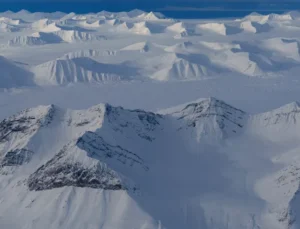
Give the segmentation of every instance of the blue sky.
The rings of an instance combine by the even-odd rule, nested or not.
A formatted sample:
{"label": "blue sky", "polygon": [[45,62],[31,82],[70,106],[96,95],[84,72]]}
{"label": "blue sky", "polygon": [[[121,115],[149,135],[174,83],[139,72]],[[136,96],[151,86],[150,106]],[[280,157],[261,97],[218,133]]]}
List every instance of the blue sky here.
{"label": "blue sky", "polygon": [[171,17],[183,18],[212,17],[229,17],[242,16],[254,11],[262,13],[282,12],[294,9],[300,10],[300,0],[230,0],[151,0],[0,0],[0,11],[4,11],[8,10],[17,11],[23,9],[31,11],[45,11],[49,12],[54,11],[72,12],[73,11],[79,13],[98,12],[102,10],[115,11],[128,11],[137,8],[147,11],[159,11]]}

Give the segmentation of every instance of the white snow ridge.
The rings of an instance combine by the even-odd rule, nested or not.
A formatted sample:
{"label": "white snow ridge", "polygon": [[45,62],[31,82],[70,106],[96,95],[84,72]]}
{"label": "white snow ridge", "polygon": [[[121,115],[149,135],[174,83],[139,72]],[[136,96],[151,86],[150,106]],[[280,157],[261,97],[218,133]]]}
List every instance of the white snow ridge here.
{"label": "white snow ridge", "polygon": [[44,63],[34,67],[33,70],[36,76],[36,83],[43,85],[45,84],[56,85],[71,83],[98,82],[115,81],[119,81],[123,78],[129,80],[132,73],[128,70],[127,72],[122,72],[122,66],[117,65],[107,64],[100,63],[88,57],[80,57],[76,58],[66,58],[58,59]]}
{"label": "white snow ridge", "polygon": [[8,46],[30,46],[41,45],[58,43],[62,42],[62,39],[58,36],[52,33],[36,32],[29,36],[25,35],[18,36],[8,41]]}
{"label": "white snow ridge", "polygon": [[[266,15],[254,13],[242,18],[202,19],[170,19],[160,13],[135,10],[128,12],[110,12],[106,11],[84,14],[55,12],[47,13],[22,10],[18,12],[7,11],[0,14],[0,229],[300,229],[299,195],[300,191],[300,82],[299,78],[300,62],[300,13],[296,11]],[[166,11],[174,9],[167,7]]]}

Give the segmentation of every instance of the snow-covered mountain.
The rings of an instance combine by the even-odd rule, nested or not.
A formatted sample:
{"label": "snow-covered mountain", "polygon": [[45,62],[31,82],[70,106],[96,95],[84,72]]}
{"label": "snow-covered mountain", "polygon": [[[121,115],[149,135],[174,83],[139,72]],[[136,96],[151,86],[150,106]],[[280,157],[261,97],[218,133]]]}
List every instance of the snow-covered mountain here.
{"label": "snow-covered mountain", "polygon": [[241,32],[240,28],[226,24],[222,23],[218,23],[212,22],[214,23],[210,23],[200,24],[196,25],[196,33],[209,32],[215,33],[220,35],[224,35],[224,36],[236,34]]}
{"label": "snow-covered mountain", "polygon": [[166,30],[168,32],[175,33],[174,38],[180,38],[189,36],[191,33],[192,35],[192,33],[183,22],[178,22],[176,23],[175,23],[167,27]]}
{"label": "snow-covered mountain", "polygon": [[54,44],[59,43],[64,41],[58,36],[55,34],[51,33],[37,32],[36,32],[31,35],[23,35],[15,37],[8,41],[7,45],[10,46],[33,46],[37,45]]}
{"label": "snow-covered mountain", "polygon": [[163,19],[166,17],[163,14],[155,12],[152,12],[146,13],[145,12],[137,16],[139,19],[148,20],[155,20],[153,21]]}
{"label": "snow-covered mountain", "polygon": [[[114,65],[110,64],[100,63],[88,57],[82,57],[68,58],[69,56],[66,58],[62,58],[47,62],[34,67],[32,71],[35,75],[35,82],[40,85],[59,85],[71,83],[104,82],[126,80],[130,80],[134,75],[134,69],[127,68],[127,72],[122,71],[125,67],[121,65]],[[86,53],[82,53],[82,56],[85,56]],[[92,52],[91,55],[96,54]],[[75,56],[78,54],[74,54]]]}
{"label": "snow-covered mountain", "polygon": [[[90,227],[119,228],[192,228],[242,228],[271,228],[275,225],[279,228],[297,228],[298,213],[296,203],[298,188],[284,181],[298,179],[296,153],[299,139],[294,124],[299,122],[298,105],[293,103],[273,111],[255,115],[250,115],[215,98],[199,100],[162,111],[157,114],[140,110],[130,110],[105,104],[100,104],[85,110],[75,110],[63,109],[53,105],[27,109],[2,121],[0,125],[0,188],[1,192],[0,225],[9,228],[25,227],[37,228],[83,228],[88,219]],[[260,142],[261,136],[269,130],[274,132],[274,128],[285,133],[291,140],[287,146],[281,137],[272,139],[278,150]],[[293,166],[288,170],[280,170],[273,158],[274,156],[286,166]],[[266,171],[273,171],[274,177],[264,177]],[[289,190],[288,197],[279,195],[284,190]],[[287,161],[286,154],[294,156],[294,160]],[[282,211],[286,211],[285,219],[279,216]],[[250,143],[255,144],[253,149],[246,149]],[[279,198],[271,199],[277,192]],[[267,191],[275,194],[264,196]],[[13,219],[17,214],[18,220]],[[273,149],[273,154],[268,152]]]}
{"label": "snow-covered mountain", "polygon": [[[300,33],[299,12],[264,15],[253,13],[243,18],[179,20],[169,19],[159,13],[136,10],[129,12],[103,12],[83,14],[69,13],[33,13],[23,10],[16,13],[9,11],[0,14],[0,225],[0,229],[96,229],[288,229],[299,229],[299,182],[300,178],[299,135],[300,107],[298,102],[289,103],[299,100]],[[27,107],[34,107],[17,112]],[[220,99],[228,101],[230,105]]]}
{"label": "snow-covered mountain", "polygon": [[186,105],[182,109],[178,111],[178,107],[175,107],[177,111],[171,112],[171,110],[166,110],[179,120],[184,120],[182,127],[179,129],[186,129],[190,127],[194,127],[194,131],[198,141],[202,141],[214,143],[230,136],[240,133],[244,125],[247,116],[246,113],[227,104],[222,101],[213,98],[202,100]]}
{"label": "snow-covered mountain", "polygon": [[108,56],[113,56],[117,55],[117,51],[113,50],[101,50],[89,49],[87,49],[76,51],[68,53],[67,53],[61,58],[66,58],[71,59],[85,57],[91,57]]}
{"label": "snow-covered mountain", "polygon": [[[122,81],[129,77],[134,80],[163,81],[169,81],[204,80],[237,75],[241,77],[272,78],[288,77],[296,74],[300,61],[299,48],[300,40],[297,38],[300,32],[300,27],[298,21],[299,15],[295,12],[290,12],[283,14],[262,15],[254,13],[239,19],[213,20],[176,20],[168,19],[160,13],[134,10],[130,12],[110,12],[104,11],[97,13],[79,14],[73,13],[65,14],[58,12],[52,14],[46,13],[31,13],[27,11],[0,13],[0,47],[3,57],[27,64],[37,80],[37,85],[59,85],[68,82],[74,83],[79,82],[91,83],[117,78]],[[103,63],[105,69],[109,66],[113,66],[118,70],[114,71],[99,70],[98,63]],[[93,58],[95,66],[89,65],[88,69],[74,66],[86,66],[87,58]],[[32,52],[36,53],[31,58],[27,58],[27,53]],[[66,68],[56,67],[63,61]],[[0,88],[7,88],[8,86],[0,83]],[[45,65],[54,67],[45,69]],[[48,80],[56,77],[60,80]]]}
{"label": "snow-covered mountain", "polygon": [[221,67],[214,64],[208,59],[204,56],[200,55],[191,56],[183,54],[175,53],[167,53],[162,55],[158,56],[141,63],[142,68],[150,72],[151,78],[159,81],[178,80],[196,80],[203,79],[218,75],[220,73],[226,73],[227,71],[226,69]]}
{"label": "snow-covered mountain", "polygon": [[121,51],[139,51],[141,53],[157,51],[157,50],[161,49],[160,45],[146,41],[147,42],[141,42],[130,45],[127,46],[121,49]]}
{"label": "snow-covered mountain", "polygon": [[104,36],[99,36],[89,33],[80,31],[72,30],[62,30],[54,32],[54,34],[61,38],[63,41],[71,43],[72,42],[83,42],[99,40],[104,40],[107,38]]}
{"label": "snow-covered mountain", "polygon": [[62,30],[59,28],[54,24],[49,25],[40,30],[44,32],[36,32],[31,35],[19,36],[15,37],[12,39],[8,41],[8,46],[28,46],[26,45],[32,46],[36,45],[55,44],[63,42],[71,43],[74,42],[83,42],[99,40],[103,40],[107,39],[103,36],[98,36],[88,33],[79,31],[71,30]]}

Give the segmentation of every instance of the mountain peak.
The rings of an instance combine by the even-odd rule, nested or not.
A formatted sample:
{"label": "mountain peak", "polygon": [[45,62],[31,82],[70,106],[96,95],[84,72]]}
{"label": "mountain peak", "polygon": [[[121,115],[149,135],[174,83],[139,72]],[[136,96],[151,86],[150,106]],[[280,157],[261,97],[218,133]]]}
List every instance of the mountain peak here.
{"label": "mountain peak", "polygon": [[280,110],[285,111],[289,111],[291,112],[300,110],[300,103],[296,101],[292,102],[279,108]]}
{"label": "mountain peak", "polygon": [[19,11],[18,10],[17,14],[30,14],[31,12],[27,10],[23,9]]}
{"label": "mountain peak", "polygon": [[241,114],[245,114],[246,113],[242,111],[229,105],[221,100],[219,100],[213,97],[209,97],[209,98],[201,100],[200,102],[191,103],[186,106],[181,112],[185,113],[186,114],[193,114],[210,115],[214,114],[215,115],[224,115],[224,112],[230,114],[232,114],[228,111],[231,110],[237,112]]}
{"label": "mountain peak", "polygon": [[222,139],[238,133],[243,129],[246,113],[240,110],[229,105],[224,102],[213,97],[205,99],[201,99],[192,103],[183,106],[170,114],[175,117],[179,120],[183,120],[183,125],[181,125],[180,129],[186,129],[193,128],[192,130],[196,133],[198,141],[206,139],[206,142],[213,142],[217,139]]}
{"label": "mountain peak", "polygon": [[283,143],[287,144],[294,141],[299,141],[300,136],[299,135],[300,113],[300,106],[298,102],[292,102],[276,109],[263,113],[255,115],[251,118],[251,122],[250,124],[251,128],[250,131],[260,136],[272,141],[277,142]]}
{"label": "mountain peak", "polygon": [[282,106],[271,111],[266,112],[261,114],[256,115],[259,116],[264,116],[269,119],[269,118],[274,117],[279,118],[281,115],[281,117],[286,116],[294,115],[298,113],[300,113],[300,106],[299,102],[296,102],[296,101]]}

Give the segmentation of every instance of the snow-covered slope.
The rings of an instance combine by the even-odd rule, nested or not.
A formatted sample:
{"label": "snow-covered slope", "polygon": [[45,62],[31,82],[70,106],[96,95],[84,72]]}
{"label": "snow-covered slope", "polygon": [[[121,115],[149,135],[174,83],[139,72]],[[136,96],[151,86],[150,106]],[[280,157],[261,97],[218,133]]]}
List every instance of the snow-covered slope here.
{"label": "snow-covered slope", "polygon": [[207,24],[203,24],[197,25],[197,29],[202,29],[208,31],[214,32],[222,35],[226,35],[227,34],[226,32],[226,28],[224,24],[220,23],[205,23]]}
{"label": "snow-covered slope", "polygon": [[109,25],[114,26],[119,25],[123,23],[124,22],[119,19],[109,19],[104,22],[107,23]]}
{"label": "snow-covered slope", "polygon": [[73,30],[59,30],[61,31],[54,32],[54,34],[61,38],[63,41],[68,42],[85,42],[99,40],[103,40],[107,39],[103,36],[98,36],[90,33]]}
{"label": "snow-covered slope", "polygon": [[137,16],[138,19],[147,20],[155,20],[153,21],[163,19],[165,18],[164,15],[163,15],[159,13],[154,12],[151,12],[147,13],[143,13]]}
{"label": "snow-covered slope", "polygon": [[251,13],[251,14],[245,17],[245,19],[247,19],[251,21],[256,22],[264,23],[268,21],[269,17],[269,15],[264,15],[257,13]]}
{"label": "snow-covered slope", "polygon": [[68,53],[67,53],[61,58],[66,58],[71,59],[83,57],[91,57],[108,56],[115,56],[117,53],[117,51],[111,50],[106,50],[102,51],[102,50],[89,49],[87,49],[76,51]]}
{"label": "snow-covered slope", "polygon": [[19,19],[20,20],[16,19],[13,19],[4,17],[0,17],[0,22],[4,22],[11,25],[21,25],[19,24],[23,23],[23,21]]}
{"label": "snow-covered slope", "polygon": [[42,29],[53,23],[52,21],[46,18],[47,19],[41,19],[33,22],[31,25],[32,28],[38,30]]}
{"label": "snow-covered slope", "polygon": [[46,33],[56,32],[61,30],[62,29],[55,24],[57,23],[53,23],[49,24],[46,26],[40,29],[41,32],[48,32]]}
{"label": "snow-covered slope", "polygon": [[134,23],[133,27],[129,30],[137,34],[142,35],[151,35],[151,31],[147,23],[148,22],[143,21],[145,22],[140,22]]}
{"label": "snow-covered slope", "polygon": [[[104,222],[108,227],[113,226],[130,228],[140,223],[151,226],[151,218],[136,205],[129,195],[130,191],[138,196],[138,184],[134,183],[131,176],[141,177],[150,169],[143,158],[147,152],[140,152],[130,146],[129,142],[140,141],[146,143],[154,140],[153,134],[163,120],[161,116],[137,110],[132,111],[104,104],[101,104],[84,111],[78,111],[64,110],[52,105],[28,109],[16,115],[2,121],[0,125],[1,141],[0,155],[1,183],[2,197],[6,196],[16,180],[22,183],[20,187],[23,191],[19,194],[28,196],[28,200],[15,199],[14,203],[2,202],[3,206],[8,204],[12,207],[5,212],[0,210],[2,216],[8,217],[15,203],[21,201],[23,205],[17,213],[20,217],[16,224],[7,217],[5,221],[1,216],[0,224],[6,227],[28,225],[34,229],[46,224],[50,227],[49,211],[51,211],[61,219],[50,224],[58,228],[72,227],[79,228],[86,224],[84,220],[76,226],[74,220],[62,222],[61,213],[52,207],[60,205],[63,209],[66,202],[62,201],[55,201],[43,211],[38,212],[39,221],[26,220],[34,217],[30,209],[24,213],[23,208],[36,209],[45,203],[45,197],[49,195],[55,198],[57,194],[70,197],[68,204],[75,204],[80,197],[72,197],[67,193],[71,192],[84,191],[82,201],[92,195],[99,194],[100,200],[94,206],[108,201],[103,209],[103,215],[111,214],[115,220],[111,221],[104,216],[96,217],[99,212],[95,216],[95,220],[89,221],[93,227],[97,226]],[[32,194],[42,201],[37,201],[35,206],[26,204]],[[136,222],[124,219],[129,217],[139,217]],[[71,213],[75,216],[79,216],[81,210]],[[90,205],[90,214],[97,209]],[[117,206],[124,208],[117,211],[113,209]],[[111,138],[109,132],[114,135],[116,139]],[[113,201],[115,197],[121,201]],[[129,139],[123,134],[128,134]],[[19,193],[17,188],[14,193]],[[105,200],[106,197],[112,200]],[[123,138],[123,143],[119,141]]]}
{"label": "snow-covered slope", "polygon": [[179,107],[176,107],[174,112],[170,109],[163,112],[170,113],[179,120],[185,120],[180,128],[181,130],[185,130],[189,128],[189,127],[193,127],[193,131],[198,141],[210,142],[212,144],[216,143],[221,140],[230,136],[238,134],[241,132],[247,117],[246,113],[227,104],[222,101],[218,100],[214,98],[211,98],[202,100],[191,103],[182,107],[182,109],[178,111]]}
{"label": "snow-covered slope", "polygon": [[168,32],[174,33],[176,35],[173,37],[177,38],[180,38],[185,37],[190,35],[191,33],[192,32],[188,31],[187,26],[182,22],[176,22],[178,23],[174,23],[174,24],[167,27],[166,30]]}
{"label": "snow-covered slope", "polygon": [[241,29],[235,26],[228,24],[222,23],[218,23],[212,22],[214,23],[208,23],[200,24],[196,25],[195,32],[198,33],[202,34],[206,32],[210,32],[215,33],[220,35],[224,35],[224,36],[237,34],[241,32]]}
{"label": "snow-covered slope", "polygon": [[85,42],[101,40],[105,40],[107,38],[104,36],[100,36],[85,32],[73,30],[62,30],[61,28],[57,27],[55,23],[53,23],[39,30],[42,32],[36,32],[28,36],[29,35],[23,35],[15,37],[12,39],[8,41],[8,46],[28,46],[26,45],[32,46],[36,45],[55,44],[63,42],[71,43],[74,42]]}
{"label": "snow-covered slope", "polygon": [[3,32],[15,32],[20,31],[20,27],[19,29],[17,26],[9,24],[8,23],[4,21],[0,21],[0,31]]}
{"label": "snow-covered slope", "polygon": [[277,38],[268,39],[262,42],[263,47],[274,52],[278,52],[282,55],[288,58],[294,59],[295,60],[299,60],[300,58],[299,40],[295,39],[280,38],[279,37]]}
{"label": "snow-covered slope", "polygon": [[2,56],[0,56],[0,80],[1,78],[0,88],[8,88],[15,87],[32,86],[33,84],[33,76],[31,72],[21,66],[20,66],[12,61]]}
{"label": "snow-covered slope", "polygon": [[125,66],[100,63],[88,57],[79,57],[77,58],[64,58],[58,59],[44,63],[34,67],[32,70],[35,74],[35,80],[37,84],[45,85],[58,85],[70,83],[104,82],[126,80],[130,80],[133,75],[133,71],[128,68],[126,72],[122,72]]}
{"label": "snow-covered slope", "polygon": [[191,56],[183,54],[168,53],[152,58],[140,64],[145,70],[151,74],[151,78],[157,80],[161,81],[176,80],[196,80],[203,79],[218,75],[223,68],[223,73],[227,73],[226,69],[213,64],[206,56],[198,55]]}
{"label": "snow-covered slope", "polygon": [[[286,105],[282,107],[269,112],[268,112],[255,116],[251,122],[255,123],[250,125],[256,130],[259,130],[257,134],[261,136],[261,138],[266,138],[272,141],[277,142],[296,142],[299,140],[300,136],[298,131],[300,123],[299,124],[300,116],[300,108],[298,102],[294,102]],[[277,135],[271,135],[276,131]]]}
{"label": "snow-covered slope", "polygon": [[123,32],[130,32],[130,30],[134,25],[132,23],[126,22],[124,22],[116,26],[115,27],[116,31]]}
{"label": "snow-covered slope", "polygon": [[[27,109],[2,121],[0,125],[0,167],[1,213],[0,224],[8,228],[21,228],[26,225],[33,229],[38,228],[83,228],[88,220],[90,227],[119,228],[147,228],[151,229],[164,228],[212,229],[229,227],[234,229],[273,228],[297,228],[297,182],[292,180],[297,179],[298,157],[296,151],[299,139],[297,128],[299,107],[296,103],[290,104],[276,110],[256,115],[250,115],[215,98],[199,100],[162,111],[158,114],[139,110],[130,110],[105,104],[100,104],[85,110],[75,110],[63,109],[53,105]],[[269,154],[268,142],[261,143],[263,130],[265,137],[269,135],[266,131],[274,131],[279,133],[292,128],[284,134],[290,137],[289,145],[279,136],[271,139],[278,149]],[[287,171],[276,165],[279,161],[291,166]],[[289,190],[288,196],[279,194],[284,190]],[[18,221],[12,219],[17,215]]]}
{"label": "snow-covered slope", "polygon": [[81,26],[91,28],[97,28],[101,27],[101,25],[105,24],[106,21],[102,19],[94,21],[91,22],[88,22],[85,20],[79,23]]}
{"label": "snow-covered slope", "polygon": [[30,35],[23,35],[12,38],[14,39],[9,40],[7,45],[10,46],[33,46],[37,45],[54,44],[59,43],[63,41],[60,37],[55,34],[51,33],[37,32]]}
{"label": "snow-covered slope", "polygon": [[161,50],[161,47],[158,45],[157,44],[146,41],[147,42],[141,42],[130,45],[127,46],[121,49],[121,51],[138,51],[142,53],[153,51]]}

